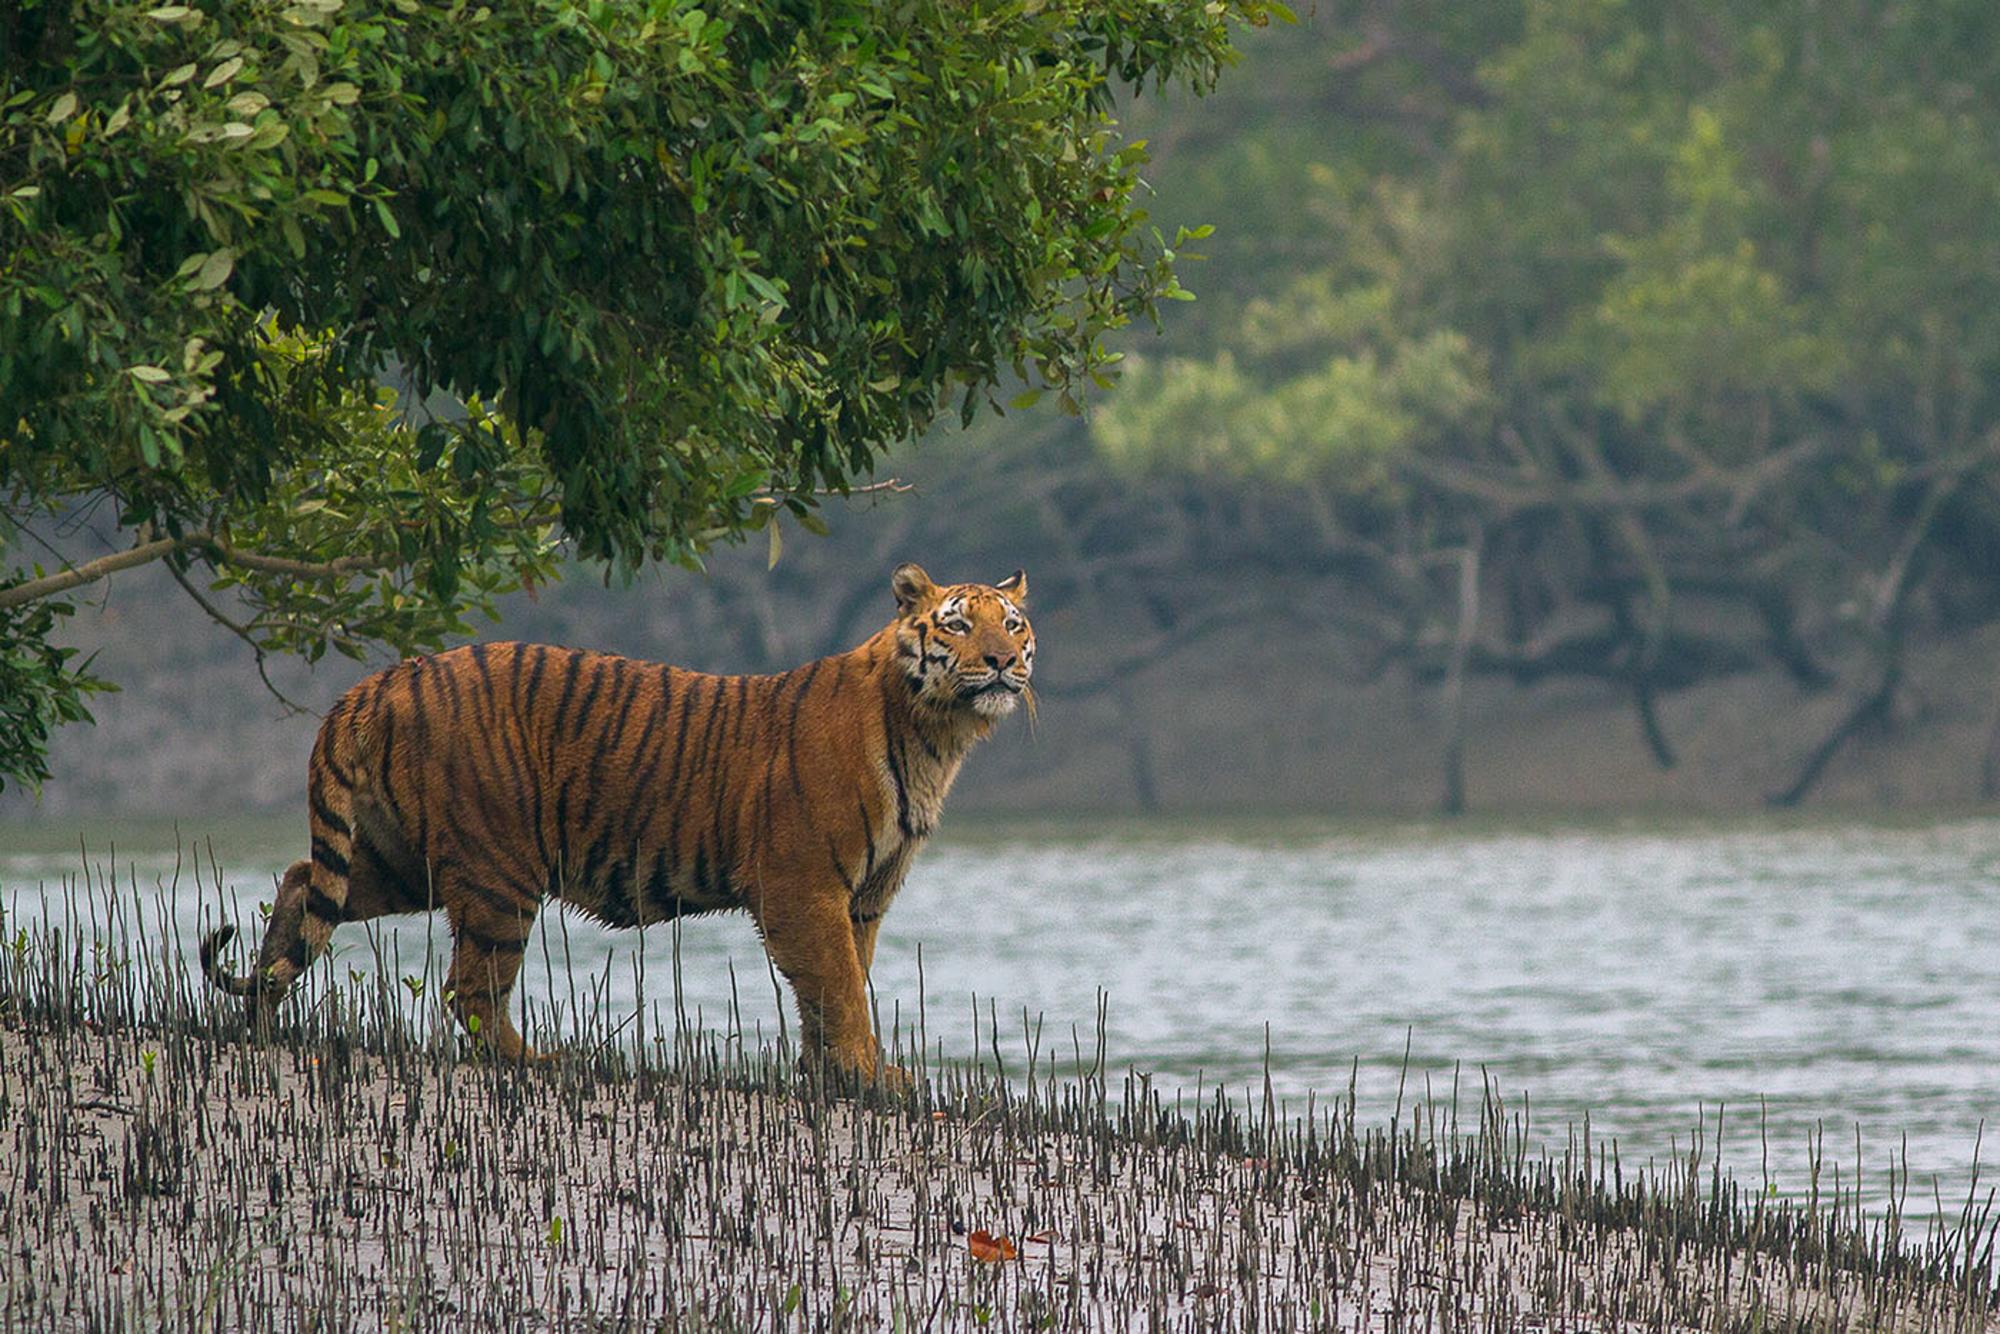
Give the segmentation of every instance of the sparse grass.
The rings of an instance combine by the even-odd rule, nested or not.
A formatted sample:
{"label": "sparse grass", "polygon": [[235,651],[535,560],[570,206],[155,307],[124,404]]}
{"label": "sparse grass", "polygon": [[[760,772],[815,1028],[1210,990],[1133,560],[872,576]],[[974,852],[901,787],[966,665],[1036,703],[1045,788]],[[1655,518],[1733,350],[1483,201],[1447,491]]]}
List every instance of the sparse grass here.
{"label": "sparse grass", "polygon": [[584,1001],[566,1008],[577,1032],[528,1034],[570,1053],[547,1068],[495,1067],[447,1027],[432,997],[413,1026],[397,968],[338,981],[259,1043],[245,1040],[238,1010],[201,987],[159,895],[83,875],[50,894],[68,907],[53,926],[6,924],[0,973],[0,1328],[526,1327],[855,1330],[941,1328],[1999,1330],[1993,1195],[1976,1188],[1956,1217],[1906,1236],[1900,1201],[1871,1219],[1833,1172],[1802,1201],[1739,1185],[1700,1141],[1666,1165],[1635,1168],[1583,1128],[1560,1154],[1532,1149],[1526,1113],[1490,1090],[1411,1093],[1386,1128],[1357,1125],[1354,1089],[1292,1114],[1265,1091],[1166,1093],[1107,1069],[1102,1032],[1054,1047],[1030,1024],[1011,1037],[992,1018],[969,1060],[927,1062],[929,1079],[909,1094],[829,1098],[784,1048],[677,1016],[666,1026]]}

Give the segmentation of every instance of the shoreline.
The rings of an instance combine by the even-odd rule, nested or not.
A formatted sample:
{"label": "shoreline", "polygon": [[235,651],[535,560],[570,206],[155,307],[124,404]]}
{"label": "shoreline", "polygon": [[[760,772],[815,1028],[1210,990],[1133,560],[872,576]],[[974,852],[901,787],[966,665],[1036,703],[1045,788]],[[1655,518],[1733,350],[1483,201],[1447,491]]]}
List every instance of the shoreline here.
{"label": "shoreline", "polygon": [[264,1046],[243,1043],[210,1007],[106,1021],[24,991],[18,972],[0,988],[0,1229],[13,1240],[0,1273],[0,1328],[389,1326],[800,1328],[1305,1328],[1367,1331],[1448,1328],[2000,1330],[1990,1211],[1953,1236],[1908,1239],[1836,1202],[1766,1204],[1697,1156],[1638,1173],[1594,1145],[1533,1157],[1493,1101],[1470,1129],[1421,1104],[1390,1129],[1356,1126],[1351,1102],[1295,1119],[1220,1100],[1182,1117],[1134,1079],[1033,1080],[1023,1093],[976,1069],[947,1069],[915,1096],[827,1100],[777,1051],[728,1051],[711,1037],[677,1038],[664,1065],[590,1054],[529,1071],[495,1066],[377,1022],[363,997],[333,1005]]}

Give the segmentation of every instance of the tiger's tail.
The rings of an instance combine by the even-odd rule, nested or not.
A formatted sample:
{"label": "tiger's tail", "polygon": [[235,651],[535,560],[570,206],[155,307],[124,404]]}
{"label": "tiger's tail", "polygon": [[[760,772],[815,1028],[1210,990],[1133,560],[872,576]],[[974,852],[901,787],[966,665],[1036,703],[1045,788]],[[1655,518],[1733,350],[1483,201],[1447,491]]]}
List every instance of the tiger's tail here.
{"label": "tiger's tail", "polygon": [[252,998],[262,997],[272,987],[268,977],[254,974],[248,977],[237,976],[229,971],[218,958],[220,952],[237,933],[234,925],[224,924],[204,937],[199,945],[199,961],[202,972],[209,984],[228,995]]}

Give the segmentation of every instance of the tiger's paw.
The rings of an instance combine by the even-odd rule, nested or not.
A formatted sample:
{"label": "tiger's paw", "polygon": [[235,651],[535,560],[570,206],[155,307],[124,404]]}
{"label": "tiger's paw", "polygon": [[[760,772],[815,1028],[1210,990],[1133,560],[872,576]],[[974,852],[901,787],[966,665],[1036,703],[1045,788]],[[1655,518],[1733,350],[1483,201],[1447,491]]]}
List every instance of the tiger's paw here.
{"label": "tiger's paw", "polygon": [[805,1068],[810,1078],[830,1094],[843,1097],[871,1093],[899,1096],[907,1094],[915,1088],[916,1078],[905,1068],[890,1064],[871,1052],[867,1060],[831,1058],[808,1062]]}
{"label": "tiger's paw", "polygon": [[912,1073],[904,1067],[881,1062],[875,1070],[872,1081],[876,1087],[897,1094],[907,1094],[915,1088],[916,1080]]}

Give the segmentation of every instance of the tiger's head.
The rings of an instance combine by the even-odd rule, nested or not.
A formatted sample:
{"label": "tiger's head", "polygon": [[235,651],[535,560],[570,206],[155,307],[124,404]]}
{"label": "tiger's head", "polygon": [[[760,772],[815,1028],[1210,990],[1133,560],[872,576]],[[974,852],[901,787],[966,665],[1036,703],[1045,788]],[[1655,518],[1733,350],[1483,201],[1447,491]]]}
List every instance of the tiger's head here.
{"label": "tiger's head", "polygon": [[895,631],[898,658],[918,700],[942,710],[969,710],[988,722],[1007,715],[1024,696],[1033,704],[1030,686],[1035,654],[1035,635],[1022,607],[1027,597],[1027,578],[1021,570],[994,585],[975,584],[937,585],[919,565],[903,564],[893,572],[891,582],[899,613]]}

